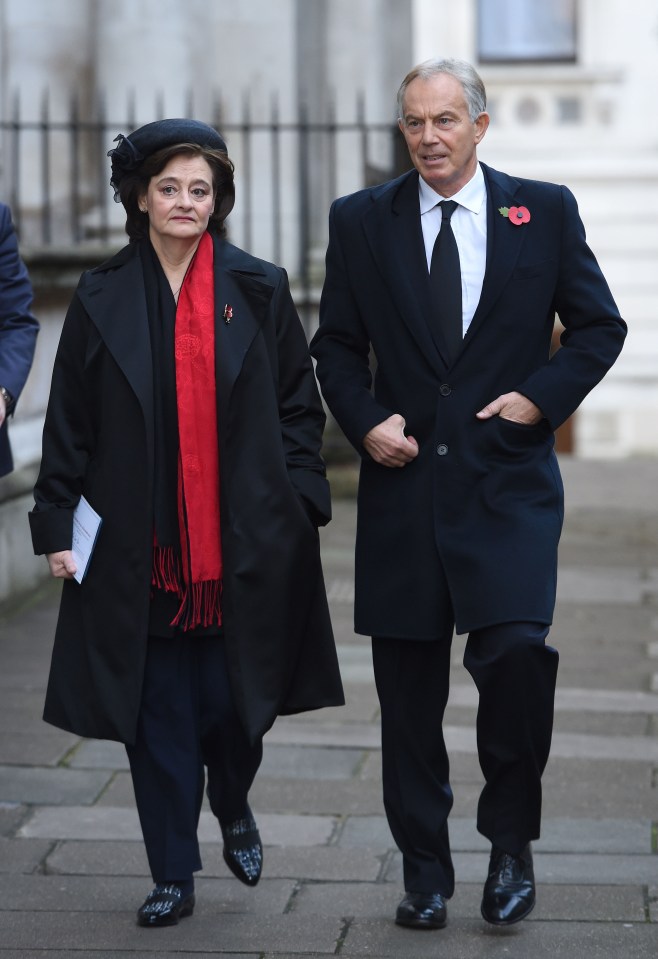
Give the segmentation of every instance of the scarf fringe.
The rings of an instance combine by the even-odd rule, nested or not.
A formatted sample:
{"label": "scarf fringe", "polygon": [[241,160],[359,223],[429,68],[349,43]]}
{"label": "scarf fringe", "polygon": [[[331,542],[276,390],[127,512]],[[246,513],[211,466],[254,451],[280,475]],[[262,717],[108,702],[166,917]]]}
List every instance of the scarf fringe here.
{"label": "scarf fringe", "polygon": [[183,632],[198,626],[205,627],[222,624],[221,607],[222,582],[217,580],[195,583],[185,587],[181,600],[181,605],[176,616],[170,625],[182,627]]}
{"label": "scarf fringe", "polygon": [[179,609],[170,625],[180,627],[184,632],[199,626],[206,627],[222,624],[221,602],[223,585],[221,580],[211,580],[188,584],[184,582],[181,559],[177,551],[172,546],[162,547],[156,546],[153,551],[153,559],[151,583],[155,588],[175,593],[181,601]]}
{"label": "scarf fringe", "polygon": [[172,546],[163,547],[155,546],[153,552],[151,584],[156,588],[170,592],[180,593],[183,579],[180,558],[176,550]]}

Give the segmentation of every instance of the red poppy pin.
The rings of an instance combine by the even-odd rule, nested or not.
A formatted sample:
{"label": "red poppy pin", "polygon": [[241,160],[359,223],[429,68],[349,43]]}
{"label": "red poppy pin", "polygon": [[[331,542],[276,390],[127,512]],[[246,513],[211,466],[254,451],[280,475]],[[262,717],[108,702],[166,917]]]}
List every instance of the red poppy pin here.
{"label": "red poppy pin", "polygon": [[229,325],[233,316],[233,310],[231,305],[226,304],[224,308],[223,317],[226,324]]}
{"label": "red poppy pin", "polygon": [[524,206],[515,206],[511,207],[503,207],[499,208],[499,213],[505,217],[507,217],[514,226],[519,226],[530,221],[531,215],[528,209]]}

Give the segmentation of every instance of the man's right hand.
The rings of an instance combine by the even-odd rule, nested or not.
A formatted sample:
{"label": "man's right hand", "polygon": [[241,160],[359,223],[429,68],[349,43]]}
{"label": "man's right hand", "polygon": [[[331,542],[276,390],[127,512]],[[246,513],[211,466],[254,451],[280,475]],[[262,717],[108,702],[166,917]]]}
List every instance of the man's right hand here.
{"label": "man's right hand", "polygon": [[398,414],[394,414],[386,420],[372,428],[365,437],[363,441],[363,446],[374,461],[381,465],[394,468],[403,467],[418,455],[418,442],[411,436],[405,436],[404,431],[406,424],[404,418]]}

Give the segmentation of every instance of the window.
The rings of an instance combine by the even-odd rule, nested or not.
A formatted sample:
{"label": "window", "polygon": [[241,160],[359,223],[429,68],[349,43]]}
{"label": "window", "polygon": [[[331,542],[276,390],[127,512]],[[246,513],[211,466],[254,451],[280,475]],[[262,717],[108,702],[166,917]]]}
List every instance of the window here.
{"label": "window", "polygon": [[478,0],[478,36],[479,58],[481,62],[535,62],[576,61],[576,0]]}

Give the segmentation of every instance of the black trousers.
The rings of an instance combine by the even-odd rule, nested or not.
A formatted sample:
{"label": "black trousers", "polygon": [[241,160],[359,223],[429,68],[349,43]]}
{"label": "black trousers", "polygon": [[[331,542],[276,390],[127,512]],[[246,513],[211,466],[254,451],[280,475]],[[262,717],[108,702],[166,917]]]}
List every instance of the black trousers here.
{"label": "black trousers", "polygon": [[137,807],[151,872],[155,882],[190,879],[194,871],[202,868],[197,833],[207,770],[208,793],[211,809],[221,823],[227,824],[246,815],[248,793],[262,758],[262,744],[250,745],[236,711],[230,688],[223,639],[217,636],[180,636],[163,638],[151,636],[149,642],[136,742],[127,748]]}
{"label": "black trousers", "polygon": [[[438,892],[449,898],[454,890],[454,872],[450,850],[447,818],[454,802],[449,780],[449,761],[441,726],[448,698],[451,648],[450,641],[418,641],[375,637],[372,642],[375,677],[381,709],[384,805],[392,835],[403,856],[404,884],[407,891]],[[478,805],[477,827],[490,841],[513,855],[518,854],[529,841],[539,837],[541,809],[541,777],[550,751],[558,652],[545,644],[549,627],[542,624],[514,622],[470,632],[463,660],[478,689],[477,741],[479,760],[486,781]]]}

